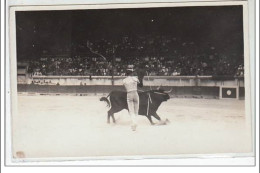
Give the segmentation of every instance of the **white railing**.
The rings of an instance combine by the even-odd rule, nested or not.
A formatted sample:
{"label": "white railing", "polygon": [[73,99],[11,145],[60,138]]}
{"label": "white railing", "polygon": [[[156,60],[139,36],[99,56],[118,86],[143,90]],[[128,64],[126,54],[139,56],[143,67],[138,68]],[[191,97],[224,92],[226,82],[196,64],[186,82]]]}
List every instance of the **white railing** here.
{"label": "white railing", "polygon": [[[235,86],[244,87],[244,78],[223,79],[225,78],[216,80],[211,76],[144,76],[143,82],[145,86],[161,86],[159,85],[166,86]],[[56,76],[32,76],[27,78],[26,83],[29,84],[33,83],[41,85],[83,85],[122,85],[122,80],[126,76],[114,76],[112,79],[112,76]],[[19,75],[18,77],[18,85],[19,83]]]}

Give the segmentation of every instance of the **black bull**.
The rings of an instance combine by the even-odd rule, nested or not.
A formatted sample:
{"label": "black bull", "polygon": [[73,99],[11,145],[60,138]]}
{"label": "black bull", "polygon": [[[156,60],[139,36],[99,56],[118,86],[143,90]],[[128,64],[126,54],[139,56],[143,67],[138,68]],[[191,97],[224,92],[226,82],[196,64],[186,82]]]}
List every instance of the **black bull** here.
{"label": "black bull", "polygon": [[[154,124],[152,120],[152,116],[158,120],[161,121],[161,119],[156,112],[157,112],[158,109],[162,102],[166,101],[171,98],[170,97],[168,93],[162,90],[149,90],[151,91],[139,92],[138,91],[139,99],[139,113],[137,114],[141,115],[146,116],[152,125]],[[107,119],[107,123],[110,123],[110,117],[112,117],[114,124],[115,122],[114,113],[116,113],[124,109],[128,110],[127,99],[127,93],[123,91],[113,91],[106,97],[104,97],[100,98],[100,101],[106,101],[110,109],[108,112]],[[109,102],[108,97],[110,97],[110,101]]]}

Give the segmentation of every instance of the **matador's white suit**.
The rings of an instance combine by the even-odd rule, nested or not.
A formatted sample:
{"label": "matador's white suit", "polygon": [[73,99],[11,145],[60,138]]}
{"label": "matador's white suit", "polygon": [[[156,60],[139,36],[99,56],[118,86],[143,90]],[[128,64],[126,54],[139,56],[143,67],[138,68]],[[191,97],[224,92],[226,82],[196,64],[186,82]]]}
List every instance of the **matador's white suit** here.
{"label": "matador's white suit", "polygon": [[137,92],[137,84],[140,83],[138,79],[136,77],[132,76],[127,76],[123,81],[123,83],[126,89],[127,93],[127,101],[129,112],[132,122],[132,130],[135,130],[137,125],[136,120],[136,116],[138,115],[139,107],[139,96]]}

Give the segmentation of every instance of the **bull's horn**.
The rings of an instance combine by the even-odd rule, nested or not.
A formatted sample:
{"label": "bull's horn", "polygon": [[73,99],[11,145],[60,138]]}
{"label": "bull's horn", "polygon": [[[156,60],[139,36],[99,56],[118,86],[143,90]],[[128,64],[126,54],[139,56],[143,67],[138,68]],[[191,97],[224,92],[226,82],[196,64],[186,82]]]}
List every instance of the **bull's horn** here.
{"label": "bull's horn", "polygon": [[161,88],[162,84],[156,89],[159,90]]}
{"label": "bull's horn", "polygon": [[163,91],[166,93],[170,93],[173,89],[172,87],[169,91]]}

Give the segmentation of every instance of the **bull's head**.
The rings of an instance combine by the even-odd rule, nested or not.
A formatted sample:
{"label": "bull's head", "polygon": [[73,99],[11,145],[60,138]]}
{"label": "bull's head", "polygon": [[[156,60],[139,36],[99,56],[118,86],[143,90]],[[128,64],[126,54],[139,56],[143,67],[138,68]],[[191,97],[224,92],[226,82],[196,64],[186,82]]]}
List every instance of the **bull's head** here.
{"label": "bull's head", "polygon": [[157,99],[163,101],[168,101],[166,100],[170,99],[169,93],[172,91],[172,87],[169,91],[162,90],[164,89],[157,88],[157,90],[153,90],[154,95],[155,99]]}
{"label": "bull's head", "polygon": [[164,91],[165,94],[166,93],[171,93],[173,89],[172,87],[169,91],[165,91],[163,89],[159,89],[163,86],[161,84],[157,89],[157,90]]}

